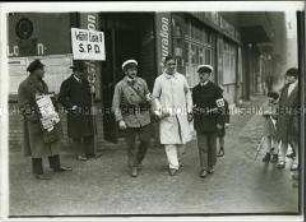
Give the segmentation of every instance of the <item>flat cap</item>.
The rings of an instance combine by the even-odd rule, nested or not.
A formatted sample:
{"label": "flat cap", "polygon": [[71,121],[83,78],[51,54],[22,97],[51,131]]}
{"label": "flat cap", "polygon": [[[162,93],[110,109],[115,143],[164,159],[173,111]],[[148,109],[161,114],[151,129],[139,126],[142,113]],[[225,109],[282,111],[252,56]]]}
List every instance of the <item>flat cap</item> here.
{"label": "flat cap", "polygon": [[42,63],[41,62],[39,59],[35,59],[37,60],[32,61],[27,68],[27,71],[32,72],[36,70],[37,69],[43,68],[45,65]]}
{"label": "flat cap", "polygon": [[133,64],[137,66],[138,64],[138,62],[136,60],[132,59],[128,60],[127,59],[124,63],[123,61],[122,68],[123,70],[127,65],[132,64]]}
{"label": "flat cap", "polygon": [[213,67],[210,65],[199,65],[197,68],[197,72],[204,71],[214,72],[213,71]]}
{"label": "flat cap", "polygon": [[298,77],[299,73],[299,70],[296,68],[291,68],[287,70],[286,74],[287,76],[291,76]]}

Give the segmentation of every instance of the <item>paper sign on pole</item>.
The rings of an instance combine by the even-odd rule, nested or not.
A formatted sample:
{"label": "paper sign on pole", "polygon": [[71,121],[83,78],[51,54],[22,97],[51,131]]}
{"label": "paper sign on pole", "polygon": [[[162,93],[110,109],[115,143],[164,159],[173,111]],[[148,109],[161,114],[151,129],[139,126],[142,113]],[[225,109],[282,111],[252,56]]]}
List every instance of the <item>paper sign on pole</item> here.
{"label": "paper sign on pole", "polygon": [[72,47],[73,55],[74,60],[105,60],[105,53],[104,34],[105,33],[93,30],[81,29],[75,28],[71,28]]}

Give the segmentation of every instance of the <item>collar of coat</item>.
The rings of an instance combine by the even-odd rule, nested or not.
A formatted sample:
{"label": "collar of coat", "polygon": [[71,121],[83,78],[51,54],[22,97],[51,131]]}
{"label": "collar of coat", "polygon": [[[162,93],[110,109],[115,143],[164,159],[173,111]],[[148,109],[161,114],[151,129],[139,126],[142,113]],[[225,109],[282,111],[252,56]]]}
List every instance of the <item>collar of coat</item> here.
{"label": "collar of coat", "polygon": [[82,82],[81,78],[78,77],[74,74],[72,74],[72,76],[77,82],[81,83]]}
{"label": "collar of coat", "polygon": [[175,73],[171,75],[166,73],[166,72],[163,73],[167,79],[176,78],[177,78],[177,77],[179,73],[177,72],[175,72]]}
{"label": "collar of coat", "polygon": [[199,82],[198,87],[208,87],[213,86],[213,82],[209,80],[204,84],[205,83],[200,83]]}
{"label": "collar of coat", "polygon": [[33,75],[30,75],[28,78],[29,84],[31,88],[31,89],[36,91],[36,90],[40,93],[48,93],[48,89],[47,85],[44,81],[43,79],[40,79]]}
{"label": "collar of coat", "polygon": [[126,77],[125,75],[124,80],[126,83],[126,84],[133,85],[138,82],[139,82],[139,77],[137,76],[133,79],[132,79],[127,76]]}

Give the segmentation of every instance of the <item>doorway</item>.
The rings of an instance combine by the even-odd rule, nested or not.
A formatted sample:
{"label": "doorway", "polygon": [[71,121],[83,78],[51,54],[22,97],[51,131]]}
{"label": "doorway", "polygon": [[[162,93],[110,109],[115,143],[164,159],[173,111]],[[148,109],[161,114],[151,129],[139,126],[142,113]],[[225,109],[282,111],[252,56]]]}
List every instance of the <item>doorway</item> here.
{"label": "doorway", "polygon": [[103,13],[101,16],[104,22],[102,24],[105,35],[106,53],[106,61],[103,67],[102,76],[101,80],[103,107],[106,112],[104,112],[103,119],[104,139],[117,144],[119,138],[123,136],[118,130],[114,115],[111,111],[112,102],[115,85],[124,77],[121,66],[124,61],[128,59],[134,59],[138,61],[139,65],[139,75],[146,80],[151,90],[153,86],[156,75],[155,42],[153,31],[154,25],[154,14],[150,13]]}

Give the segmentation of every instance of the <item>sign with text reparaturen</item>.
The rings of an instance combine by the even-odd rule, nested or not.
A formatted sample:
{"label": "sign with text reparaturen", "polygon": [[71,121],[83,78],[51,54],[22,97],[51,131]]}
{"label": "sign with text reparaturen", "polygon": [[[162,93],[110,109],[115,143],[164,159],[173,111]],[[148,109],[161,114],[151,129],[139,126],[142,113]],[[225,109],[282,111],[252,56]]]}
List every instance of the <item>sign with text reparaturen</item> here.
{"label": "sign with text reparaturen", "polygon": [[85,29],[71,28],[72,48],[73,54],[73,58],[76,60],[105,60],[105,52],[104,33],[98,31]]}

